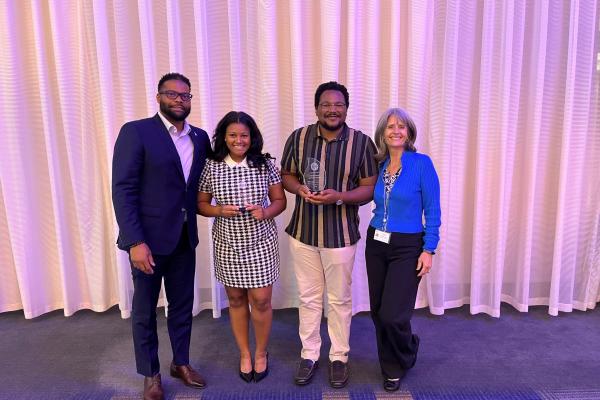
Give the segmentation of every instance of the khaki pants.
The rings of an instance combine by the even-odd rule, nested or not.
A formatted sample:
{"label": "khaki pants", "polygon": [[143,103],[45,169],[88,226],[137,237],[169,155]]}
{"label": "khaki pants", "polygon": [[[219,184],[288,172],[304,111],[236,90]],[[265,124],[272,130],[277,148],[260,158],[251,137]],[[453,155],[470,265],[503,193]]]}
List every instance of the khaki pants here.
{"label": "khaki pants", "polygon": [[351,285],[353,268],[355,257],[356,245],[340,248],[321,248],[310,246],[290,237],[289,241],[299,293],[299,334],[303,348],[300,356],[305,359],[318,360],[321,346],[320,325],[323,308],[323,295],[326,290],[328,302],[328,332],[331,342],[331,348],[329,354],[330,361],[340,360],[347,363],[349,348],[349,338],[352,313]]}

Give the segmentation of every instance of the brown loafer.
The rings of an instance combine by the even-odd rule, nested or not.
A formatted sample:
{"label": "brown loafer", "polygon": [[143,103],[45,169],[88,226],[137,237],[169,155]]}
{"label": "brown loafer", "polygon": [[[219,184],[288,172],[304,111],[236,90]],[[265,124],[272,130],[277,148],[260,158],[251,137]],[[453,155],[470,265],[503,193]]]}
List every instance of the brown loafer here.
{"label": "brown loafer", "polygon": [[144,382],[144,387],[143,400],[164,400],[164,395],[162,387],[161,378],[161,374],[156,374],[155,376],[149,377],[145,377]]}
{"label": "brown loafer", "polygon": [[294,379],[295,384],[301,386],[308,384],[313,379],[314,373],[318,366],[318,361],[314,361],[309,359],[301,359],[298,366]]}
{"label": "brown loafer", "polygon": [[197,372],[189,365],[176,366],[171,362],[170,371],[171,376],[182,380],[186,386],[197,388],[201,389],[206,387],[206,383],[202,376]]}
{"label": "brown loafer", "polygon": [[329,379],[331,387],[336,388],[341,388],[345,387],[348,381],[349,373],[348,363],[345,363],[339,360],[337,360],[329,363]]}

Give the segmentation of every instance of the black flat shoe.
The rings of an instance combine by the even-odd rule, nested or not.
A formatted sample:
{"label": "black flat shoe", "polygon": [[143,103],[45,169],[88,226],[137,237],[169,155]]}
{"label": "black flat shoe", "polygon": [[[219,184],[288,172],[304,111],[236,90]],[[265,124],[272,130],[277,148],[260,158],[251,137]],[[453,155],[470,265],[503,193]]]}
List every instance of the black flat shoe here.
{"label": "black flat shoe", "polygon": [[386,378],[383,383],[383,387],[385,391],[392,392],[399,390],[401,382],[401,379],[394,379]]}
{"label": "black flat shoe", "polygon": [[255,374],[254,370],[251,371],[247,373],[243,372],[240,369],[239,374],[240,378],[246,382],[249,383],[253,381],[254,379]]}
{"label": "black flat shoe", "polygon": [[264,371],[260,372],[258,372],[254,371],[254,381],[258,383],[259,382],[267,376],[269,372],[268,357],[268,351],[266,354],[266,367]]}

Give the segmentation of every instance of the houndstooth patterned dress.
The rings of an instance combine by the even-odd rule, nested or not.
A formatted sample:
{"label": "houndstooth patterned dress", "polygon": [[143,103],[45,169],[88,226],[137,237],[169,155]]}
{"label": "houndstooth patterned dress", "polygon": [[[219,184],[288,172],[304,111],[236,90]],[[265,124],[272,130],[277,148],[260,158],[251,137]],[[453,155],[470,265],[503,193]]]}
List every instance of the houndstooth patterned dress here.
{"label": "houndstooth patterned dress", "polygon": [[[261,288],[272,284],[278,279],[280,263],[276,225],[273,219],[258,221],[248,211],[234,217],[214,217],[213,234],[215,265],[215,273],[217,280],[226,286],[240,288]],[[267,208],[269,186],[280,183],[282,178],[271,161],[261,167],[253,168],[239,165],[231,166],[224,161],[219,162],[208,159],[200,179],[199,191],[212,194],[217,204],[224,205],[260,204]]]}

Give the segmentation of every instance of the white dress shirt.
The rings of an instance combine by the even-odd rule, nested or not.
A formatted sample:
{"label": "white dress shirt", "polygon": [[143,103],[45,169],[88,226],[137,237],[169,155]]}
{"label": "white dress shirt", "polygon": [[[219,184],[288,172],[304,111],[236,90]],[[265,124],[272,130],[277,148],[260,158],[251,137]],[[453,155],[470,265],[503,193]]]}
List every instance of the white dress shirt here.
{"label": "white dress shirt", "polygon": [[178,132],[176,127],[163,116],[161,112],[158,112],[160,117],[168,131],[178,153],[186,182],[188,180],[193,160],[194,146],[191,137],[189,136],[191,132],[191,128],[188,123],[184,120],[184,127],[182,131]]}

